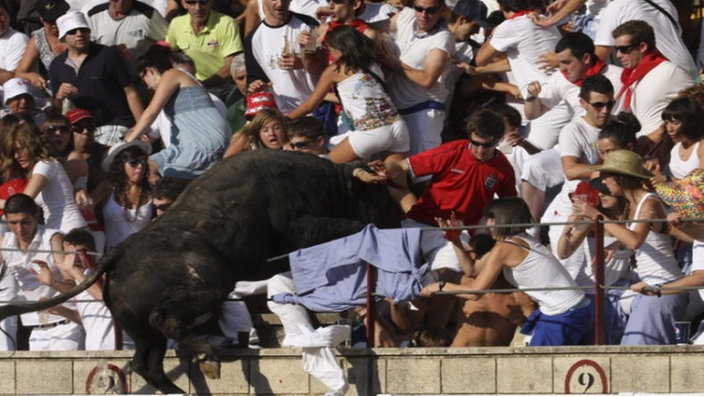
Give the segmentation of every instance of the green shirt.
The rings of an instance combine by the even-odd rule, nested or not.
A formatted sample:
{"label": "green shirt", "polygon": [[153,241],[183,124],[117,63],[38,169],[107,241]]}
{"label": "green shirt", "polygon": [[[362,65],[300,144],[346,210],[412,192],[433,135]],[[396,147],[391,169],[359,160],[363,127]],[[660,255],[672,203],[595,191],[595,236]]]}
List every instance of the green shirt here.
{"label": "green shirt", "polygon": [[211,10],[206,25],[200,33],[196,34],[191,25],[191,16],[188,14],[174,18],[170,24],[166,39],[172,49],[181,51],[193,59],[196,66],[196,78],[202,81],[212,76],[224,66],[224,58],[242,51],[243,47],[238,27],[234,19],[228,16]]}

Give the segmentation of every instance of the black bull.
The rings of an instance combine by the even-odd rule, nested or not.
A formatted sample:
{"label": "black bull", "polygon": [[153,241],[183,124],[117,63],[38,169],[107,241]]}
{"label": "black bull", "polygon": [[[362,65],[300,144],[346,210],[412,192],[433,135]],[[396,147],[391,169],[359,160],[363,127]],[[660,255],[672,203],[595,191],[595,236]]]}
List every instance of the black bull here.
{"label": "black bull", "polygon": [[238,280],[264,279],[281,270],[283,265],[267,262],[268,258],[300,248],[314,245],[357,232],[370,222],[382,227],[397,227],[400,213],[383,186],[364,184],[353,179],[351,165],[337,165],[309,154],[264,150],[260,150],[237,155],[222,162],[192,183],[168,211],[144,230],[132,236],[97,264],[96,270],[87,280],[69,292],[47,301],[0,306],[0,318],[46,308],[62,302],[84,290],[103,274],[107,274],[104,297],[115,319],[134,340],[136,349],[132,364],[133,369],[163,393],[183,393],[164,375],[163,364],[167,338],[172,338],[187,346],[201,360],[201,368],[210,378],[219,376],[219,364],[214,353],[197,329],[197,323],[218,310]]}

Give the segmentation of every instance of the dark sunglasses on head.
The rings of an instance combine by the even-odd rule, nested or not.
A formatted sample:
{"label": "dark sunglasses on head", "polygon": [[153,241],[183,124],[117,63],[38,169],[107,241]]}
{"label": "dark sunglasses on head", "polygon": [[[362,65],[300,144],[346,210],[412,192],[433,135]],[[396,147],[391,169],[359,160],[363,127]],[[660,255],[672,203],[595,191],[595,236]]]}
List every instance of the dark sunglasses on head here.
{"label": "dark sunglasses on head", "polygon": [[77,29],[73,29],[66,32],[67,35],[74,35],[78,33],[78,32],[85,33],[90,33],[90,29],[88,28],[75,28]]}
{"label": "dark sunglasses on head", "polygon": [[619,46],[615,46],[616,51],[622,53],[622,54],[626,54],[630,52],[633,49],[639,46],[637,45],[639,44],[630,44],[632,45]]}
{"label": "dark sunglasses on head", "polygon": [[55,133],[59,132],[61,134],[66,134],[69,130],[69,128],[65,126],[49,126],[45,128],[45,132],[48,133]]}
{"label": "dark sunglasses on head", "polygon": [[469,140],[471,144],[471,145],[486,148],[490,148],[496,145],[498,142],[499,141],[495,140],[488,142],[477,142],[470,138]]}
{"label": "dark sunglasses on head", "polygon": [[292,149],[302,149],[309,146],[312,142],[313,141],[303,141],[299,142],[290,142],[289,144]]}
{"label": "dark sunglasses on head", "polygon": [[589,104],[597,110],[601,110],[606,107],[611,108],[615,105],[615,101],[613,100],[606,102],[590,102]]}
{"label": "dark sunglasses on head", "polygon": [[440,8],[439,6],[431,7],[426,7],[426,8],[419,6],[415,6],[412,8],[414,8],[416,12],[421,13],[425,12],[428,14],[434,14],[440,10]]}
{"label": "dark sunglasses on head", "polygon": [[135,159],[127,161],[126,162],[130,167],[135,168],[139,165],[146,166],[147,164],[147,163],[146,159]]}

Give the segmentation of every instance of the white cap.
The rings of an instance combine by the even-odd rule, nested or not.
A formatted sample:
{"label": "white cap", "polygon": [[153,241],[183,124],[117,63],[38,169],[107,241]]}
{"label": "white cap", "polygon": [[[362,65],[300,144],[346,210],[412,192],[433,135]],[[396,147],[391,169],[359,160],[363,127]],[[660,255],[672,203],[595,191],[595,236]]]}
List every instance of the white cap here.
{"label": "white cap", "polygon": [[57,19],[56,23],[59,30],[59,39],[62,39],[69,31],[80,28],[86,28],[90,29],[86,19],[83,13],[78,11],[70,11]]}
{"label": "white cap", "polygon": [[5,82],[3,86],[4,96],[4,102],[7,106],[7,102],[12,99],[21,95],[26,94],[32,96],[33,94],[30,83],[26,80],[19,78],[13,78]]}

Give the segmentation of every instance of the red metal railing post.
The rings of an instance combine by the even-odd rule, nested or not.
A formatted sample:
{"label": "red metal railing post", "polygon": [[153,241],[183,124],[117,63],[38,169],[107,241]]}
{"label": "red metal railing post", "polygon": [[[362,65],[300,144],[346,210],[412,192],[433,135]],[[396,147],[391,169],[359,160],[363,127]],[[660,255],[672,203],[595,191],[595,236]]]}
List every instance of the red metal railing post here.
{"label": "red metal railing post", "polygon": [[375,345],[375,320],[376,316],[374,299],[376,280],[376,268],[370,264],[366,263],[367,284],[366,305],[366,322],[365,333],[367,345],[368,348],[373,348]]}
{"label": "red metal railing post", "polygon": [[604,261],[605,257],[604,248],[604,229],[603,218],[600,214],[594,222],[595,252],[595,257],[593,263],[594,268],[593,273],[595,274],[594,285],[595,300],[594,315],[594,345],[605,345],[605,325],[604,321],[605,315],[605,290],[601,287],[604,283]]}

